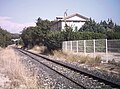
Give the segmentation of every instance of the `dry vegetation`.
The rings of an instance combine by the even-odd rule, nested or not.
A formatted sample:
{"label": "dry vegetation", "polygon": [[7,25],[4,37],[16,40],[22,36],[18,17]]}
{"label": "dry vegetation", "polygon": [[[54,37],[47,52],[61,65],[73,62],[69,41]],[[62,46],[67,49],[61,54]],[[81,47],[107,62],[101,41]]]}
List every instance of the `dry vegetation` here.
{"label": "dry vegetation", "polygon": [[66,61],[77,62],[81,64],[82,63],[89,65],[91,65],[89,66],[100,70],[101,70],[105,72],[117,74],[119,77],[120,75],[120,69],[119,71],[120,67],[118,66],[119,64],[116,66],[117,65],[103,64],[101,62],[101,57],[99,56],[94,57],[96,58],[90,57],[90,55],[84,56],[86,55],[80,54],[82,55],[78,54],[75,54],[71,52],[66,52],[58,51],[54,51],[53,54],[54,54],[53,57],[58,58],[61,60],[61,59],[65,59]]}
{"label": "dry vegetation", "polygon": [[38,45],[34,46],[32,49],[28,50],[35,53],[44,53],[44,52],[47,48],[44,46],[36,46]]}
{"label": "dry vegetation", "polygon": [[53,56],[57,58],[64,59],[68,61],[75,62],[83,63],[91,65],[97,65],[101,62],[101,58],[98,56],[97,56],[94,58],[88,56],[82,55],[72,54],[74,53],[68,52],[62,52],[61,50],[59,51],[54,51],[53,53],[54,55]]}
{"label": "dry vegetation", "polygon": [[11,82],[10,81],[10,86],[4,86],[4,89],[37,89],[39,88],[38,83],[37,75],[32,73],[25,68],[25,66],[21,61],[21,57],[17,54],[15,53],[13,49],[9,48],[7,48],[5,49],[0,51],[0,73],[2,73],[9,77],[9,78]]}
{"label": "dry vegetation", "polygon": [[[63,60],[74,62],[76,62],[88,64],[92,66],[96,65],[100,65],[99,64],[101,61],[101,57],[100,56],[96,56],[95,58],[88,56],[78,54],[80,55],[78,55],[71,52],[64,52],[61,50],[57,51],[59,50],[55,50],[55,52],[54,50],[52,54],[50,54],[48,55],[58,59]],[[42,46],[36,46],[34,47],[30,50],[29,51],[36,53],[44,53],[46,49],[46,47]]]}

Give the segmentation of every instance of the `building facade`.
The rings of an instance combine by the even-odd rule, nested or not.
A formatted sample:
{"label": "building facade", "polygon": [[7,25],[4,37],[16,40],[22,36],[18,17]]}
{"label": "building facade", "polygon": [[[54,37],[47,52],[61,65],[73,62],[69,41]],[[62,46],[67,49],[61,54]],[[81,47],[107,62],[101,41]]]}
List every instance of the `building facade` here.
{"label": "building facade", "polygon": [[78,29],[79,30],[82,26],[82,24],[83,26],[85,22],[89,20],[90,19],[77,13],[64,17],[56,17],[56,20],[53,21],[51,25],[51,30],[63,30],[65,28],[65,24],[66,24],[71,27],[74,29],[72,30]]}

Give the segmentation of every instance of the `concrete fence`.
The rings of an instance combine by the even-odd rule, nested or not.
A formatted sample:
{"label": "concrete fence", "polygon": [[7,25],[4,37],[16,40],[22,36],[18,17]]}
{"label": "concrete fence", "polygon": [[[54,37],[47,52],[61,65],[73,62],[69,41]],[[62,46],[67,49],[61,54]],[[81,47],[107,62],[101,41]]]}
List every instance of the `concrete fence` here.
{"label": "concrete fence", "polygon": [[[62,50],[65,51],[70,51],[76,53],[85,53],[83,54],[91,53],[95,55],[97,53],[103,53],[107,56],[106,57],[108,57],[108,53],[116,53],[120,54],[120,39],[116,40],[112,40],[102,39],[94,39],[92,40],[83,40],[69,41],[64,41],[62,45]],[[109,58],[105,58],[107,59]]]}

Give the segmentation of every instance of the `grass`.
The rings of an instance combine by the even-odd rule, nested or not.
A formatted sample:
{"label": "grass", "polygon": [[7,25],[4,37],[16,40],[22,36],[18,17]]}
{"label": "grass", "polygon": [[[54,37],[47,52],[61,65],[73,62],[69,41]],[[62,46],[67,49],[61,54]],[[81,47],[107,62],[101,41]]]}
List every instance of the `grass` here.
{"label": "grass", "polygon": [[87,56],[74,54],[70,52],[63,52],[60,50],[58,51],[53,51],[53,56],[57,58],[64,59],[68,61],[75,62],[83,63],[91,65],[97,65],[101,62],[101,58],[98,56],[97,56],[94,58]]}
{"label": "grass", "polygon": [[36,46],[34,47],[30,50],[29,51],[36,53],[44,53],[46,56],[46,54],[53,57],[56,58],[62,59],[67,61],[76,62],[87,64],[94,66],[94,65],[98,65],[101,61],[101,57],[100,56],[96,56],[95,58],[88,56],[82,55],[78,55],[71,52],[64,52],[61,50],[56,50],[51,53],[48,52],[48,54],[47,53],[45,50],[46,50],[46,47],[42,46]]}
{"label": "grass", "polygon": [[17,88],[22,89],[37,89],[39,88],[37,76],[37,73],[33,75],[25,66],[21,61],[21,57],[17,54],[15,53],[13,49],[9,48],[7,48],[0,51],[0,68],[2,68],[5,70],[1,72],[3,72],[9,77],[11,81],[10,86],[5,89],[19,89]]}
{"label": "grass", "polygon": [[101,57],[100,56],[96,56],[95,58],[88,56],[86,56],[82,54],[80,55],[81,54],[77,55],[79,54],[75,54],[71,52],[64,52],[61,50],[56,50],[51,52],[53,53],[48,52],[47,48],[44,46],[35,46],[30,50],[29,51],[36,53],[46,54],[45,55],[51,56],[58,59],[58,58],[64,60],[73,62],[77,62],[87,64],[92,66],[97,65],[99,65],[101,62]]}

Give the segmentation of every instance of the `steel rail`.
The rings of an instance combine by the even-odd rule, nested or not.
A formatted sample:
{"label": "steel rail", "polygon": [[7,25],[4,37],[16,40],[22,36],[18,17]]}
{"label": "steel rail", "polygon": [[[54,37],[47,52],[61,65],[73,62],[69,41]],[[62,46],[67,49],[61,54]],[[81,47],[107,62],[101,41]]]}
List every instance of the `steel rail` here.
{"label": "steel rail", "polygon": [[[94,75],[95,74],[89,73],[86,71],[82,69],[80,69],[80,68],[73,65],[69,65],[66,63],[60,61],[54,60],[53,60],[50,58],[49,58],[46,56],[40,54],[36,54],[26,50],[18,49],[18,50],[22,52],[24,51],[34,55],[42,58],[52,62],[54,63],[62,66],[72,70],[81,74],[83,74],[90,77],[91,78],[92,78],[99,81],[100,82],[102,82],[106,84],[107,85],[109,85],[114,88],[120,88],[120,84],[116,83],[113,82],[99,77]],[[79,85],[77,82],[75,83]],[[55,71],[57,72],[56,69]],[[74,79],[73,81],[75,82]],[[34,57],[33,59],[35,59]],[[86,88],[85,86],[84,88]],[[21,50],[22,50],[23,51],[21,51]],[[37,61],[38,61],[38,60],[37,59]],[[46,66],[47,66],[47,65],[46,64]],[[62,73],[62,75],[63,75],[63,74]],[[65,77],[65,76],[64,75],[64,77]],[[66,75],[66,77],[67,77],[67,76]],[[72,81],[72,80],[71,79],[71,81]],[[82,85],[81,84],[81,86],[82,86]]]}
{"label": "steel rail", "polygon": [[[69,80],[78,86],[83,88],[84,89],[88,89],[88,88],[78,83],[72,79],[61,73],[52,68],[45,64],[41,62],[35,58],[28,54],[20,50],[19,51],[33,59],[39,63],[47,67],[55,72]],[[28,52],[27,50],[26,52]]]}

